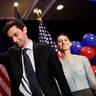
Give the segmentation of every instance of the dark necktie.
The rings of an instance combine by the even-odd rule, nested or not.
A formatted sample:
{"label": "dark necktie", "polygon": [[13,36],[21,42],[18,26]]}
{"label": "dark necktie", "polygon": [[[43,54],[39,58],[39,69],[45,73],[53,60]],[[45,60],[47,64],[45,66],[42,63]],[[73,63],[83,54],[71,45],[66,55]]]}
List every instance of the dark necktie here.
{"label": "dark necktie", "polygon": [[25,71],[30,85],[30,89],[32,93],[32,96],[43,96],[41,92],[41,91],[38,81],[36,77],[36,73],[35,75],[31,62],[29,57],[26,53],[26,51],[29,49],[26,48],[24,49],[23,50],[23,55],[24,59]]}

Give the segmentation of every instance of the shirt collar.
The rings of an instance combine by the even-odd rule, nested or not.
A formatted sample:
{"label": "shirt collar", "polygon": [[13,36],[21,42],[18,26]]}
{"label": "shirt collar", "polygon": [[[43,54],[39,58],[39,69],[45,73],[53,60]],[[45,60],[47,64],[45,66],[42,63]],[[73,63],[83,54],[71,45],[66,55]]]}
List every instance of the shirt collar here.
{"label": "shirt collar", "polygon": [[[25,47],[31,50],[33,50],[33,42],[30,38],[30,40],[27,46]],[[23,49],[23,48],[22,47],[22,49]]]}

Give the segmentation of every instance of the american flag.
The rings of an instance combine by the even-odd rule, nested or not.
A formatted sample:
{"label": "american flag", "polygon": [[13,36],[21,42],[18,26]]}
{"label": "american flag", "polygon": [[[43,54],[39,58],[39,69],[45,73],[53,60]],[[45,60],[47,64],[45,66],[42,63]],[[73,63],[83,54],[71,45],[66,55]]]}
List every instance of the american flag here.
{"label": "american flag", "polygon": [[[2,64],[0,64],[0,96],[11,96],[11,84],[9,78],[9,77],[6,70],[4,65]],[[2,42],[2,38],[0,34],[0,52],[1,52],[5,49],[2,47],[4,47]]]}
{"label": "american flag", "polygon": [[15,19],[19,19],[20,21],[21,18],[20,13],[18,9],[18,7],[14,7],[14,13]]}
{"label": "american flag", "polygon": [[54,49],[57,53],[59,59],[61,56],[61,54],[58,49],[56,44],[52,38],[49,32],[42,22],[39,22],[39,42],[41,43],[50,44],[53,49],[54,47]]}
{"label": "american flag", "polygon": [[51,36],[44,25],[43,24],[41,21],[39,24],[39,42],[42,43],[50,44],[52,48],[53,47],[54,48],[57,53],[58,51],[58,49],[55,42],[53,40]]}
{"label": "american flag", "polygon": [[11,96],[11,84],[6,70],[4,66],[1,64],[0,67],[0,96]]}

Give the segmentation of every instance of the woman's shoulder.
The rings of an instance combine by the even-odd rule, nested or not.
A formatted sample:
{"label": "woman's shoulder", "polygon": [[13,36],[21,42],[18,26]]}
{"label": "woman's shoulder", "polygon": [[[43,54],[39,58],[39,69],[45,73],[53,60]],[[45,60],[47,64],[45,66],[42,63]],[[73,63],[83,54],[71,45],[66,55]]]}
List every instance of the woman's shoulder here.
{"label": "woman's shoulder", "polygon": [[79,55],[75,54],[76,55],[72,55],[76,58],[88,59],[87,58],[87,57],[83,55]]}

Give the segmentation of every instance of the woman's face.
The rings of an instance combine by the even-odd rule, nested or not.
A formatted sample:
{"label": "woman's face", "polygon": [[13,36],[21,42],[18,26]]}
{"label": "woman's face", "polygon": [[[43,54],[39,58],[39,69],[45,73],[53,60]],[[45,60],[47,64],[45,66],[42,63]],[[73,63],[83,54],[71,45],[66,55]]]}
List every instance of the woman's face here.
{"label": "woman's face", "polygon": [[57,45],[59,50],[62,51],[70,50],[71,45],[72,47],[72,42],[69,40],[67,36],[63,35],[62,35],[58,37],[57,40]]}

